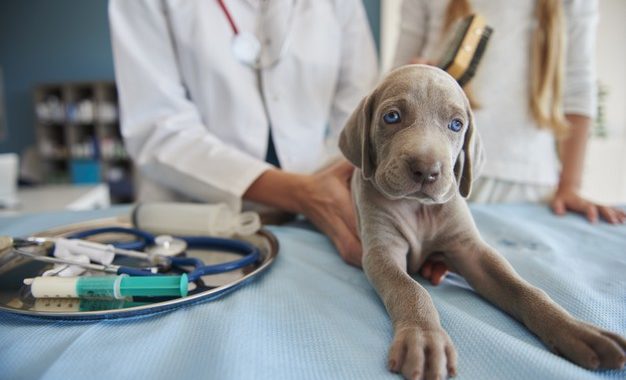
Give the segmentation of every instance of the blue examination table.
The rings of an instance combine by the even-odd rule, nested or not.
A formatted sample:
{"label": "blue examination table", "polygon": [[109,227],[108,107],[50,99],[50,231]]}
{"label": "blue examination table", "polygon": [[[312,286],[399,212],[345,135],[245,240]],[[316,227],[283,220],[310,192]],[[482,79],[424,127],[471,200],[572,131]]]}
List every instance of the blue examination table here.
{"label": "blue examination table", "polygon": [[[312,230],[294,227],[271,227],[281,245],[278,261],[264,275],[236,291],[215,300],[156,314],[115,320],[85,321],[39,319],[0,312],[0,378],[5,379],[310,379],[400,379],[385,369],[387,351],[392,335],[392,328],[384,307],[361,270],[344,264],[326,237]],[[578,215],[556,217],[543,205],[506,205],[472,206],[473,215],[484,238],[502,253],[524,278],[545,290],[552,298],[575,316],[626,336],[626,226],[592,225]],[[458,379],[626,379],[626,371],[587,371],[553,354],[519,323],[476,295],[459,276],[450,277],[437,288],[417,278],[430,292],[446,329],[457,347],[459,358]],[[63,212],[0,218],[0,235],[21,236],[55,226],[127,213],[129,208],[114,208],[91,212]]]}

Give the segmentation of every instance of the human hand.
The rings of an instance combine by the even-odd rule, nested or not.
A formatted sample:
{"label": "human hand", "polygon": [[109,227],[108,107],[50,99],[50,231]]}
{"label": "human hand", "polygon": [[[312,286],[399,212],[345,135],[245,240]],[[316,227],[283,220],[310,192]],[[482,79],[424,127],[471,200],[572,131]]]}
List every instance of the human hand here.
{"label": "human hand", "polygon": [[445,263],[437,261],[427,260],[420,269],[420,275],[431,282],[435,286],[440,284],[448,273],[448,269]]}
{"label": "human hand", "polygon": [[355,168],[348,162],[343,160],[329,166],[317,173],[304,177],[303,183],[299,197],[300,201],[300,212],[306,216],[313,224],[329,237],[345,262],[361,268],[362,248],[359,238],[357,237],[356,220],[350,189],[350,180]]}
{"label": "human hand", "polygon": [[588,220],[592,223],[596,223],[599,215],[610,224],[622,224],[626,222],[626,212],[616,208],[596,204],[581,197],[574,189],[564,188],[559,188],[551,202],[551,207],[554,213],[558,215],[563,215],[568,211],[573,211],[585,215]]}

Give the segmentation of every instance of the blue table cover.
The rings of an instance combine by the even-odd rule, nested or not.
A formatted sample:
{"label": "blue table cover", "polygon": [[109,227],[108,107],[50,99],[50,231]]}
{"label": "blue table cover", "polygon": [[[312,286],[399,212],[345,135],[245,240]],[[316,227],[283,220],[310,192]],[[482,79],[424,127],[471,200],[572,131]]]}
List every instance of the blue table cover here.
{"label": "blue table cover", "polygon": [[[385,369],[387,350],[393,333],[386,311],[362,271],[344,264],[327,238],[315,231],[292,227],[271,227],[281,244],[279,257],[269,271],[255,281],[220,299],[158,314],[114,320],[78,321],[41,319],[0,312],[0,379],[141,379],[398,379]],[[547,291],[549,295],[575,316],[626,336],[626,226],[592,225],[576,214],[558,218],[542,205],[474,205],[472,211],[483,237],[501,252],[524,278]],[[429,291],[459,354],[458,379],[626,379],[626,371],[587,371],[551,353],[520,324],[476,295],[460,277],[451,276],[437,288],[417,278]],[[90,212],[61,212],[0,219],[0,234],[21,236],[54,226],[129,212],[126,207]]]}

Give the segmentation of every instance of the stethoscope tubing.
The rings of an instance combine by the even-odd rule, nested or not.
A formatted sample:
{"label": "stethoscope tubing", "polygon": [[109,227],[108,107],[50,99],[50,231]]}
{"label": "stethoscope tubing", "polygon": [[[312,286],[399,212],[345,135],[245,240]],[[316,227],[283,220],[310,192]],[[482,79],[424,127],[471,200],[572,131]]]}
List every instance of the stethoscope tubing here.
{"label": "stethoscope tubing", "polygon": [[[189,282],[197,281],[202,276],[227,272],[245,267],[255,263],[260,259],[260,253],[257,247],[247,242],[233,239],[201,236],[185,236],[183,237],[175,237],[185,241],[188,248],[217,250],[241,254],[242,258],[219,264],[205,265],[200,259],[191,257],[170,257],[171,265],[178,267],[191,266],[195,269],[188,273]],[[115,233],[132,235],[140,239],[130,242],[113,242],[112,245],[118,248],[140,251],[155,243],[155,236],[145,231],[134,228],[116,227],[103,227],[77,232],[66,237],[70,239],[83,239],[97,235]],[[144,276],[154,274],[144,269],[127,267],[119,267],[117,272]]]}
{"label": "stethoscope tubing", "polygon": [[237,26],[230,12],[226,6],[223,0],[217,0],[220,7],[221,7],[222,11],[225,15],[230,25],[234,35],[238,35],[239,31]]}
{"label": "stethoscope tubing", "polygon": [[144,249],[146,246],[154,244],[155,236],[145,231],[134,228],[116,227],[102,227],[76,232],[66,237],[69,239],[85,239],[92,236],[110,233],[116,233],[132,235],[141,239],[129,242],[115,242],[111,244],[117,248],[140,251]]}

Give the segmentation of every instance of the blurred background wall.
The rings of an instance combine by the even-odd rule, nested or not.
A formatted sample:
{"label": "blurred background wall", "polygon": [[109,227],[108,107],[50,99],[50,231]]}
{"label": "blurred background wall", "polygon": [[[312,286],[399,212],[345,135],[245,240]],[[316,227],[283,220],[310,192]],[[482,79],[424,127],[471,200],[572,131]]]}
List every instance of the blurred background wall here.
{"label": "blurred background wall", "polygon": [[26,147],[35,143],[33,92],[35,86],[42,83],[102,80],[114,80],[114,75],[107,16],[107,0],[2,0],[0,4],[0,66],[3,75],[6,130],[0,142],[0,153],[10,152],[21,153]]}
{"label": "blurred background wall", "polygon": [[[12,152],[21,153],[26,147],[35,143],[34,125],[33,90],[36,85],[43,83],[106,80],[114,80],[114,73],[107,14],[108,0],[4,0],[0,2],[0,67],[3,79],[6,129],[0,138],[0,153]],[[378,45],[380,27],[380,0],[363,0]]]}

